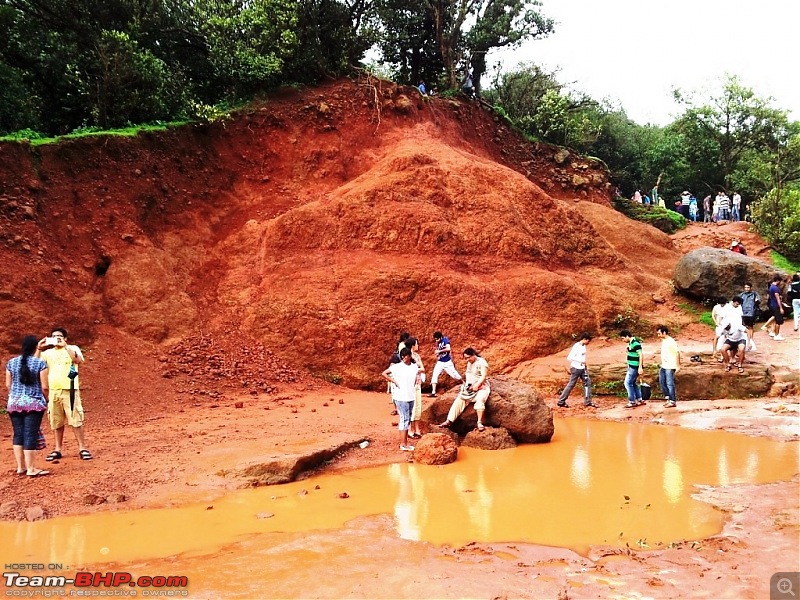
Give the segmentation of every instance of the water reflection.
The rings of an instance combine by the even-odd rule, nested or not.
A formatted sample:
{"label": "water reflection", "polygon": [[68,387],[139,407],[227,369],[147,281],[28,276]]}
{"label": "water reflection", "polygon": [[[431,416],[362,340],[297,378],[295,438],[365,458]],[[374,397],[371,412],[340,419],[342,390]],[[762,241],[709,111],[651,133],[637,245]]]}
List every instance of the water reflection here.
{"label": "water reflection", "polygon": [[185,553],[207,553],[234,542],[270,534],[340,528],[359,515],[392,514],[398,537],[454,545],[472,542],[530,542],[585,550],[589,545],[601,543],[622,545],[650,539],[650,546],[682,539],[699,539],[720,531],[723,515],[690,497],[694,484],[760,483],[792,478],[798,470],[798,445],[722,432],[698,432],[673,427],[568,419],[556,421],[556,433],[551,444],[523,446],[512,450],[488,451],[460,448],[458,462],[443,467],[400,463],[273,487],[239,491],[207,504],[160,510],[110,512],[31,523],[0,523],[3,554],[14,561],[51,562],[74,564],[120,562]]}

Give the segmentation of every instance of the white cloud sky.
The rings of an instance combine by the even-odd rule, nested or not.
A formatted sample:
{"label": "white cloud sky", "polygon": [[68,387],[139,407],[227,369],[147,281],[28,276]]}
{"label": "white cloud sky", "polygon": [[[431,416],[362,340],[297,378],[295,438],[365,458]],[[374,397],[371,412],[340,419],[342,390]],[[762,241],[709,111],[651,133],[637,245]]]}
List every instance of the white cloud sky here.
{"label": "white cloud sky", "polygon": [[738,76],[743,84],[762,97],[774,96],[773,106],[790,111],[790,118],[800,121],[800,45],[797,40],[800,23],[800,0],[760,0],[748,3],[713,0],[542,0],[542,12],[557,21],[555,33],[545,39],[528,42],[520,49],[489,55],[489,65],[500,59],[506,72],[520,62],[530,61],[550,69],[562,68],[558,78],[598,99],[608,98],[622,106],[630,118],[639,123],[668,124],[678,114],[679,108],[672,99],[671,89],[713,93],[726,73]]}

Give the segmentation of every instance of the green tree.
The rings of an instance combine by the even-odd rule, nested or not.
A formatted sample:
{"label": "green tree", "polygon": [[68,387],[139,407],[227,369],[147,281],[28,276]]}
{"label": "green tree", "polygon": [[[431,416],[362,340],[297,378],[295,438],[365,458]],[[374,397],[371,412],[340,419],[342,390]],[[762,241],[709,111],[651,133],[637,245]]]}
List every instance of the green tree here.
{"label": "green tree", "polygon": [[478,5],[475,15],[475,23],[465,34],[464,44],[469,56],[469,63],[473,69],[473,82],[477,90],[482,90],[481,79],[487,69],[486,56],[492,49],[518,47],[523,41],[545,37],[554,31],[554,21],[544,16],[540,10],[541,3],[537,0],[487,0]]}
{"label": "green tree", "polygon": [[435,80],[441,80],[447,88],[457,89],[464,79],[464,69],[471,64],[473,71],[473,81],[480,89],[480,80],[486,69],[486,55],[494,48],[513,47],[528,39],[545,36],[553,30],[553,21],[541,15],[539,0],[411,0],[411,4],[392,0],[380,0],[378,13],[382,38],[380,45],[386,60],[394,64],[398,73],[409,77],[408,82],[417,73]]}
{"label": "green tree", "polygon": [[769,146],[786,118],[785,112],[771,107],[769,99],[760,98],[749,88],[743,86],[735,76],[727,76],[720,95],[709,98],[707,102],[698,104],[679,90],[674,91],[676,100],[685,104],[687,108],[676,124],[686,141],[690,161],[698,170],[703,183],[709,188],[713,188],[718,181],[728,190],[731,186],[731,179],[744,155],[749,151],[756,150]]}
{"label": "green tree", "polygon": [[427,0],[379,0],[376,4],[376,14],[380,23],[378,47],[381,51],[383,61],[389,65],[391,73],[396,80],[408,84],[415,84],[422,80],[428,82],[429,86],[447,84],[443,77],[444,67],[435,34],[433,21],[430,13],[427,9]]}
{"label": "green tree", "polygon": [[297,4],[291,0],[197,0],[195,6],[200,29],[208,48],[208,56],[214,75],[215,83],[222,95],[235,99],[267,86],[280,83],[284,61],[292,57],[298,43],[295,31],[297,23]]}

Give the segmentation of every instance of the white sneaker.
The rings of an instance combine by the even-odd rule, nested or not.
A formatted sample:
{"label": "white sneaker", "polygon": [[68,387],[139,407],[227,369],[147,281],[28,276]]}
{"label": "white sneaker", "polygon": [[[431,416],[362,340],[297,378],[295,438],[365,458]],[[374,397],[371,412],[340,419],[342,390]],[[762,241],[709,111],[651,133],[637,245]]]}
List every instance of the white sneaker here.
{"label": "white sneaker", "polygon": [[769,330],[768,335],[773,338],[775,337],[775,336],[774,332],[770,331]]}
{"label": "white sneaker", "polygon": [[415,447],[414,446],[410,446],[400,445],[399,449],[402,451],[414,451],[415,449]]}
{"label": "white sneaker", "polygon": [[783,336],[779,335],[774,335],[773,338],[773,340],[778,341],[784,341],[785,339]]}

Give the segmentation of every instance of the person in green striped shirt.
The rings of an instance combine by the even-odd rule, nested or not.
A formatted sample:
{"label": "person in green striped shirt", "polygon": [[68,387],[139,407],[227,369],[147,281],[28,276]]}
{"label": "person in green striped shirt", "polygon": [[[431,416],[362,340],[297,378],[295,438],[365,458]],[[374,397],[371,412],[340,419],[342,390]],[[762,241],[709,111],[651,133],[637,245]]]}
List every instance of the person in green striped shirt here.
{"label": "person in green striped shirt", "polygon": [[637,382],[638,377],[642,374],[643,364],[643,354],[641,340],[632,335],[630,331],[623,329],[620,333],[620,337],[627,342],[627,373],[624,381],[624,385],[628,395],[628,403],[625,408],[632,408],[645,404],[642,398],[641,390]]}

